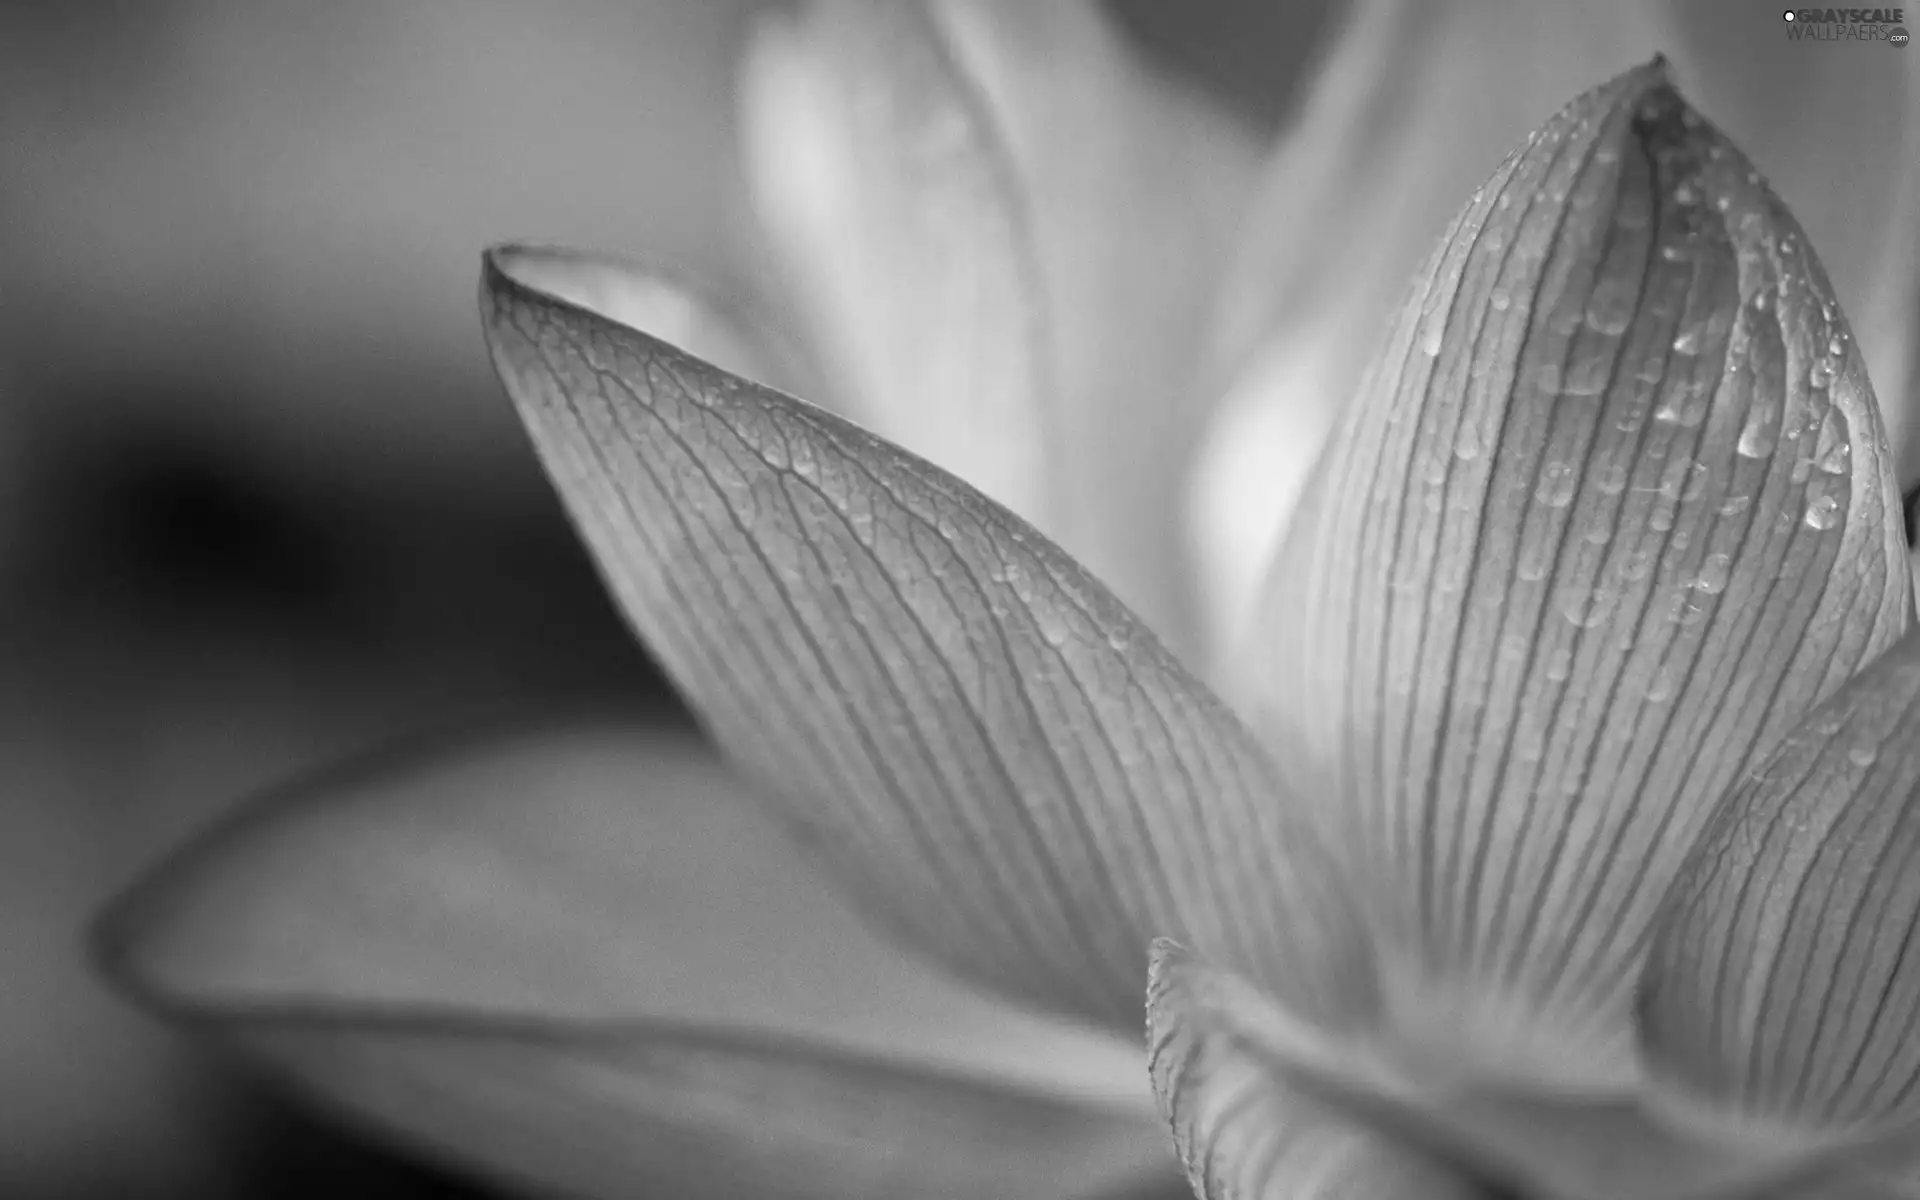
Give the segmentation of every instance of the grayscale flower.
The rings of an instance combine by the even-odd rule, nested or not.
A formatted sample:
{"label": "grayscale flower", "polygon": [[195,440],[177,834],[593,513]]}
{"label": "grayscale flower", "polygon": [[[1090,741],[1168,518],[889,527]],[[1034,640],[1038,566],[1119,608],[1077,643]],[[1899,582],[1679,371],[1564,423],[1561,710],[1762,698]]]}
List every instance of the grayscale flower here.
{"label": "grayscale flower", "polygon": [[[195,845],[124,899],[105,927],[108,965],[134,996],[275,1068],[342,1113],[521,1186],[576,1195],[851,1197],[1149,1196],[1179,1189],[1161,1118],[1200,1197],[1684,1197],[1910,1194],[1920,1182],[1920,953],[1920,819],[1920,652],[1893,459],[1862,351],[1804,232],[1745,156],[1682,99],[1659,59],[1576,98],[1498,166],[1420,269],[1299,494],[1237,655],[1206,668],[1234,694],[1230,708],[1189,664],[1207,640],[1174,586],[1178,486],[1128,475],[1186,455],[1198,421],[1154,399],[1204,376],[1203,286],[1231,244],[1214,229],[1240,149],[1185,99],[1138,85],[1122,51],[1081,9],[824,5],[765,27],[749,58],[747,122],[765,226],[789,273],[757,300],[703,304],[646,270],[574,253],[506,245],[485,255],[480,303],[494,365],[619,607],[697,713],[725,763],[670,732],[567,725],[365,764],[288,790]],[[1076,142],[1114,95],[1140,141]],[[856,421],[751,379],[829,394]]]}

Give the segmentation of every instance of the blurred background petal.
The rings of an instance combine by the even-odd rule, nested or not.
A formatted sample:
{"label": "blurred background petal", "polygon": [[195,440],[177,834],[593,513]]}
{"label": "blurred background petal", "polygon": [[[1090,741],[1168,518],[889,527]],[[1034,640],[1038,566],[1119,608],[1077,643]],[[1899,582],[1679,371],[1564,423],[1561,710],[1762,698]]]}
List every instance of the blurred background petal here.
{"label": "blurred background petal", "polygon": [[1145,1081],[1124,1041],[1022,1014],[941,974],[872,934],[770,814],[770,802],[736,779],[691,732],[601,721],[566,727],[465,735],[332,771],[256,806],[121,899],[108,929],[114,969],[163,1008],[218,1018],[289,1009],[422,1010],[455,1014],[719,1024],[1041,1084],[1098,1098],[1145,1101]]}
{"label": "blurred background petal", "polygon": [[[1012,0],[936,5],[1006,135],[1028,196],[1043,271],[1063,453],[1059,462],[1075,524],[1065,544],[1180,652],[1197,648],[1197,610],[1179,498],[1212,396],[1190,385],[1217,278],[1238,249],[1234,240],[1256,176],[1262,144],[1249,122],[1143,57],[1096,5],[1078,0],[1040,4]],[[1309,23],[1311,6],[1298,6],[1290,33]]]}

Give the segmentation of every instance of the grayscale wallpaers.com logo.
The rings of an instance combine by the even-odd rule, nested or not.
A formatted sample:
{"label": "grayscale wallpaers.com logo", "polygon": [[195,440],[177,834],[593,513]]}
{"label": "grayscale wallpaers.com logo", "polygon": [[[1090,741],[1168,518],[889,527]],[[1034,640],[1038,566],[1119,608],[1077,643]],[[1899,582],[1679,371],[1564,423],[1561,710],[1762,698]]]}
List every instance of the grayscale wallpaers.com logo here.
{"label": "grayscale wallpaers.com logo", "polygon": [[1904,48],[1910,39],[1904,26],[1904,9],[1854,9],[1816,8],[1784,11],[1790,40],[1821,41],[1881,41]]}

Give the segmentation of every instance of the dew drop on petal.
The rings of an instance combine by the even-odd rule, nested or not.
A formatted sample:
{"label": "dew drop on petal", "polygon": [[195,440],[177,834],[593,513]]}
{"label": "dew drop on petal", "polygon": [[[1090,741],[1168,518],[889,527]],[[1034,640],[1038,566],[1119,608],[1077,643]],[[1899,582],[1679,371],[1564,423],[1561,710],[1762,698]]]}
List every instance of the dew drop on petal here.
{"label": "dew drop on petal", "polygon": [[1702,563],[1694,584],[1696,590],[1711,595],[1723,592],[1729,581],[1731,559],[1727,553],[1715,553],[1708,556]]}
{"label": "dew drop on petal", "polygon": [[1644,693],[1647,700],[1653,703],[1662,703],[1671,698],[1674,691],[1674,679],[1672,671],[1662,666],[1648,683]]}
{"label": "dew drop on petal", "polygon": [[1840,522],[1841,510],[1840,500],[1830,494],[1822,494],[1810,500],[1805,511],[1804,522],[1809,528],[1822,531],[1834,528]]}
{"label": "dew drop on petal", "polygon": [[1543,469],[1541,481],[1536,492],[1536,498],[1540,504],[1552,508],[1564,508],[1572,501],[1576,487],[1576,476],[1571,464],[1555,462],[1547,464]]}
{"label": "dew drop on petal", "polygon": [[1870,738],[1861,738],[1849,748],[1849,761],[1859,768],[1871,767],[1876,761],[1878,756],[1878,745]]}
{"label": "dew drop on petal", "polygon": [[1772,454],[1776,445],[1777,431],[1774,413],[1762,403],[1754,407],[1749,413],[1736,445],[1736,452],[1741,456],[1755,459],[1768,457]]}

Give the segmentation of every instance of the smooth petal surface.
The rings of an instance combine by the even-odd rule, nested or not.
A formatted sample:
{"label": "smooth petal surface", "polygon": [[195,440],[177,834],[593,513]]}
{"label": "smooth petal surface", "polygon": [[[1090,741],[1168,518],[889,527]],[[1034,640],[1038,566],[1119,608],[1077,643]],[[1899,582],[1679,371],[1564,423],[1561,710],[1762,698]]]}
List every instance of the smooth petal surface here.
{"label": "smooth petal surface", "polygon": [[686,732],[604,722],[515,732],[395,752],[306,782],[257,804],[168,863],[118,904],[103,937],[114,972],[162,1010],[232,1018],[252,1012],[432,1012],[456,1019],[519,1017],[586,1025],[646,1021],[724,1026],[1006,1080],[1027,1087],[1147,1107],[1137,1052],[1115,1039],[1020,1013],[905,955],[870,931],[769,813],[767,802]]}
{"label": "smooth petal surface", "polygon": [[1252,685],[1244,644],[1267,562],[1335,418],[1349,401],[1398,297],[1466,197],[1540,117],[1564,102],[1571,80],[1606,77],[1650,56],[1659,46],[1656,22],[1643,3],[1586,4],[1554,0],[1518,6],[1481,0],[1359,0],[1345,6],[1300,105],[1266,167],[1218,301],[1202,376],[1207,395],[1221,395],[1192,483],[1188,512],[1207,602],[1209,675],[1236,700]]}
{"label": "smooth petal surface", "polygon": [[909,449],[933,459],[1050,532],[1068,527],[1064,493],[1055,485],[1059,431],[1052,411],[1052,359],[1030,214],[1005,146],[942,32],[922,6],[829,0],[792,13],[769,13],[756,25],[743,70],[741,108],[752,197],[829,371],[833,404]]}
{"label": "smooth petal surface", "polygon": [[1628,1000],[1657,902],[1715,798],[1802,715],[1905,631],[1912,609],[1891,464],[1859,354],[1805,237],[1741,155],[1677,96],[1657,62],[1580,97],[1507,161],[1461,215],[1415,287],[1309,488],[1263,599],[1268,697],[1263,716],[1280,760],[1345,828],[1392,951],[1384,967],[1394,1032],[1412,1069],[1582,1089],[1628,1088],[1637,1077]]}
{"label": "smooth petal surface", "polygon": [[1197,93],[1149,70],[1098,5],[1082,0],[943,0],[929,9],[981,90],[1009,148],[1031,213],[1056,361],[1053,377],[1063,451],[1056,466],[1072,493],[1077,522],[1063,543],[1181,653],[1194,646],[1197,631],[1180,496],[1213,394],[1194,388],[1193,369],[1218,277],[1242,248],[1237,237],[1263,150],[1251,132]]}
{"label": "smooth petal surface", "polygon": [[1782,1128],[1807,1137],[1854,1136],[1912,1125],[1920,1109],[1920,810],[1920,636],[1910,635],[1798,726],[1779,751],[1728,796],[1677,883],[1646,971],[1640,1020],[1651,1067],[1659,1080],[1722,1121],[1776,1138]]}
{"label": "smooth petal surface", "polygon": [[469,1170],[499,1177],[511,1185],[579,1197],[669,1196],[705,1200],[763,1197],[784,1200],[999,1200],[1006,1196],[1093,1197],[1171,1172],[1162,1132],[1134,1111],[1105,1110],[895,1063],[733,1033],[662,1028],[584,1030],[364,1016],[321,1019],[254,1019],[226,1029],[238,1046],[293,1078],[329,1105]]}
{"label": "smooth petal surface", "polygon": [[1203,1200],[1461,1200],[1484,1195],[1448,1163],[1370,1124],[1365,1117],[1300,1088],[1273,1067],[1242,1023],[1254,1019],[1250,1011],[1236,1014],[1237,1000],[1224,980],[1169,941],[1156,944],[1148,997],[1149,1064],[1155,1092],[1196,1195]]}
{"label": "smooth petal surface", "polygon": [[974,978],[1124,1028],[1137,1021],[1137,986],[1151,936],[1172,929],[1318,1015],[1365,1012],[1367,952],[1331,864],[1277,791],[1271,768],[1244,730],[1106,590],[1024,523],[947,473],[823,411],[716,371],[654,340],[516,282],[530,251],[503,249],[488,256],[482,298],[494,360],[542,459],[628,617],[733,758],[776,789],[819,848],[894,928]]}

